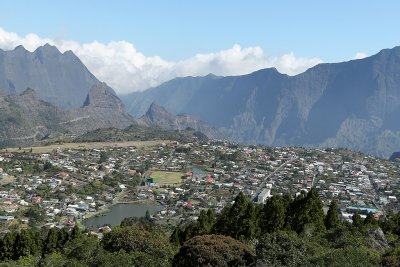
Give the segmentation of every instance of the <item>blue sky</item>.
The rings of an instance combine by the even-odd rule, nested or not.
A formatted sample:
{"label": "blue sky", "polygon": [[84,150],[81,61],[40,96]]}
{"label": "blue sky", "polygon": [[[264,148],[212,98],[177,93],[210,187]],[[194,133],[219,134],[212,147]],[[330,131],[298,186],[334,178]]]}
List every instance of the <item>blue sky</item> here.
{"label": "blue sky", "polygon": [[251,46],[261,46],[268,54],[279,54],[292,51],[299,55],[309,57],[318,57],[326,61],[337,61],[351,58],[356,52],[375,53],[381,49],[400,45],[400,17],[398,13],[400,9],[400,1],[347,0],[343,1],[236,1],[232,0],[224,1],[170,1],[100,1],[96,0],[76,1],[16,1],[2,2],[2,10],[0,18],[0,27],[22,35],[33,32],[43,37],[60,38],[85,42],[96,40],[103,42],[114,40],[126,40],[134,44],[141,51],[147,55],[157,55],[170,60],[180,60],[198,53],[213,52],[230,47],[234,44],[239,44],[244,47]]}
{"label": "blue sky", "polygon": [[[389,48],[400,45],[400,17],[398,13],[400,9],[400,1],[345,0],[327,1],[298,1],[294,0],[268,1],[205,0],[201,1],[168,0],[150,1],[117,0],[113,1],[91,0],[46,1],[42,0],[28,1],[3,1],[1,5],[0,28],[9,33],[14,33],[22,38],[30,32],[41,38],[49,38],[59,47],[57,40],[65,40],[86,44],[96,41],[106,45],[113,41],[126,41],[134,47],[135,51],[145,56],[147,61],[135,63],[127,69],[137,68],[141,70],[149,64],[158,68],[161,64],[166,71],[156,73],[153,67],[154,77],[146,77],[147,81],[115,86],[126,88],[122,91],[142,90],[175,76],[190,75],[202,75],[208,72],[215,72],[220,75],[243,74],[264,67],[276,66],[279,71],[294,75],[320,62],[337,62],[353,59],[357,53],[372,55],[384,48]],[[224,61],[226,52],[230,58],[235,44],[239,45],[240,60],[235,61],[238,65],[250,55],[254,58],[262,58],[265,62],[251,66],[255,61],[247,61],[247,67],[241,70],[220,66],[233,63]],[[106,70],[99,71],[93,62],[89,62],[90,55],[81,48],[73,49],[94,74],[113,84],[104,74]],[[171,66],[184,61],[193,67],[193,73],[177,70]],[[207,66],[200,60],[203,65],[194,67],[193,61],[196,54],[208,55]],[[216,60],[209,55],[218,56],[219,67],[209,65]],[[156,56],[163,60],[162,64],[149,59]],[[11,44],[4,44],[4,38],[0,48],[10,48]],[[292,60],[280,59],[283,55],[293,56]],[[136,58],[131,53],[125,58]],[[288,64],[297,65],[288,70]],[[137,76],[142,79],[145,74],[141,73]],[[248,47],[250,51],[242,51]],[[119,66],[127,64],[119,62]]]}

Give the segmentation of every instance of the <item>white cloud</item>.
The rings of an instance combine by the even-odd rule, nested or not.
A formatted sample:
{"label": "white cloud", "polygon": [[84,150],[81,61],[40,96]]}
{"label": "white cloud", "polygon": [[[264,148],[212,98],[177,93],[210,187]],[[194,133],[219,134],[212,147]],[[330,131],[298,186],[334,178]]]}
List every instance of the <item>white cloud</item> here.
{"label": "white cloud", "polygon": [[362,52],[357,52],[354,57],[353,59],[357,60],[358,59],[362,59],[367,57],[368,55],[366,53]]}
{"label": "white cloud", "polygon": [[133,44],[126,41],[114,41],[104,44],[96,41],[82,44],[72,41],[40,37],[35,34],[29,34],[22,36],[0,29],[0,49],[11,50],[21,44],[28,50],[32,52],[38,47],[47,43],[54,45],[62,52],[72,50],[98,79],[107,83],[118,93],[122,94],[134,91],[144,90],[176,77],[187,76],[199,76],[211,73],[218,75],[237,75],[246,74],[264,68],[275,67],[282,73],[293,75],[300,73],[323,61],[318,58],[298,58],[292,53],[276,56],[265,55],[260,47],[241,48],[237,43],[232,48],[214,53],[198,54],[190,58],[177,62],[165,60],[157,56],[153,57],[145,56],[135,48]]}

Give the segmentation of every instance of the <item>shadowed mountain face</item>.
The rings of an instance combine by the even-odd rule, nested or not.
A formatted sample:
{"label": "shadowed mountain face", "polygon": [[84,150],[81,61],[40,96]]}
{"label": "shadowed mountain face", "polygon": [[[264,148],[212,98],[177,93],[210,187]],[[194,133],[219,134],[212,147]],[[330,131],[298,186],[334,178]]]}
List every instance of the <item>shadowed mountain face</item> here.
{"label": "shadowed mountain face", "polygon": [[400,66],[400,47],[383,50],[375,55],[364,59],[332,64],[320,64],[295,77],[281,74],[274,69],[264,69],[244,76],[220,77],[214,76],[177,78],[152,89],[122,97],[131,114],[142,115],[154,100],[174,114],[183,113],[192,114],[213,126],[221,129],[236,141],[255,144],[344,147],[388,158],[393,151],[400,150]]}
{"label": "shadowed mountain face", "polygon": [[191,128],[204,134],[209,138],[219,139],[224,137],[223,133],[215,128],[211,127],[204,122],[190,115],[184,114],[174,115],[170,113],[164,108],[160,106],[153,102],[150,106],[145,115],[139,118],[139,122],[144,125],[149,126],[157,126],[163,129],[168,130],[174,130],[183,131],[187,129],[187,128]]}
{"label": "shadowed mountain face", "polygon": [[80,107],[84,101],[91,87],[99,82],[96,78],[70,50],[62,54],[56,47],[47,44],[31,52],[27,51],[24,47],[20,46],[11,51],[4,51],[0,49],[0,86],[6,94],[19,94],[29,87],[35,89],[39,97],[44,100],[67,109]]}
{"label": "shadowed mountain face", "polygon": [[76,109],[66,110],[59,108],[54,105],[40,99],[37,93],[32,89],[28,89],[18,95],[0,95],[0,145],[5,146],[30,145],[47,137],[50,135],[65,134],[79,135],[96,129],[113,127],[123,129],[133,124],[137,124],[136,120],[126,112],[122,102],[116,97],[114,92],[105,83],[98,83],[91,88],[84,106]]}

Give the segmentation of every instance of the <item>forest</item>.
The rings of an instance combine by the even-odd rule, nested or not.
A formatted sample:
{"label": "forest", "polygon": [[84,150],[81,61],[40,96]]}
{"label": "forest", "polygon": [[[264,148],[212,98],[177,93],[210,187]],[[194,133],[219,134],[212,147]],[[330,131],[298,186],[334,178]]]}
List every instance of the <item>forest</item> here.
{"label": "forest", "polygon": [[400,214],[388,214],[384,220],[377,221],[371,212],[363,219],[357,211],[352,218],[352,223],[340,221],[337,202],[332,199],[326,216],[323,211],[323,204],[317,192],[314,188],[307,193],[303,193],[295,198],[288,196],[273,196],[263,205],[256,204],[241,193],[237,195],[233,204],[226,207],[217,216],[213,210],[203,210],[197,220],[189,223],[181,223],[172,232],[157,224],[148,213],[143,218],[127,218],[100,239],[75,227],[71,230],[53,228],[49,229],[31,229],[5,233],[0,239],[0,266],[400,266]]}

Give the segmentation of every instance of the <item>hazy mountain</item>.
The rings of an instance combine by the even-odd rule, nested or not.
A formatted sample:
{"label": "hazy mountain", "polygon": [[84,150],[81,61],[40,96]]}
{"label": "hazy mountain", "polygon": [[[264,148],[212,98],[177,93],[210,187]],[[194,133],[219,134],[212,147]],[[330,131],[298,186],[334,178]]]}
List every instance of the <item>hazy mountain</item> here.
{"label": "hazy mountain", "polygon": [[399,161],[400,159],[400,152],[395,152],[390,156],[389,160],[395,162],[395,161]]}
{"label": "hazy mountain", "polygon": [[90,88],[99,82],[96,78],[70,50],[62,54],[56,47],[47,44],[31,52],[27,51],[23,46],[19,46],[11,51],[4,51],[0,49],[0,86],[6,94],[20,94],[27,88],[34,88],[40,98],[57,105],[66,108],[76,108],[81,106]]}
{"label": "hazy mountain", "polygon": [[147,111],[139,120],[143,125],[150,126],[157,126],[163,129],[168,130],[175,130],[182,131],[191,128],[204,134],[209,138],[217,139],[219,138],[223,138],[224,134],[220,131],[216,129],[211,127],[204,122],[193,116],[186,114],[182,114],[174,115],[170,113],[164,108],[160,106],[153,102],[149,107]]}
{"label": "hazy mountain", "polygon": [[274,69],[265,69],[247,75],[226,77],[213,76],[177,78],[154,88],[122,97],[129,111],[135,115],[143,115],[150,104],[155,101],[174,114],[183,113],[191,114],[213,126],[225,130],[234,141],[284,146],[285,145],[345,147],[389,158],[393,151],[400,151],[400,124],[398,120],[400,116],[400,46],[392,49],[386,49],[371,57],[339,63],[327,64],[320,64],[297,76],[288,76],[280,73]]}
{"label": "hazy mountain", "polygon": [[113,90],[103,83],[98,83],[91,88],[84,105],[80,108],[69,110],[62,109],[40,99],[37,93],[32,89],[28,89],[18,95],[0,95],[0,144],[4,146],[19,145],[30,145],[45,138],[59,134],[66,134],[79,135],[96,129],[113,127],[123,129],[133,124],[137,124],[136,120],[126,112],[122,103],[116,96]]}

